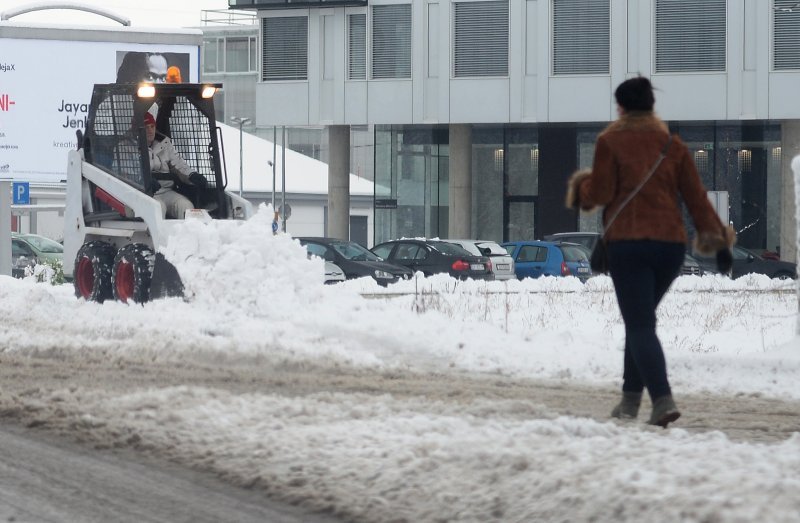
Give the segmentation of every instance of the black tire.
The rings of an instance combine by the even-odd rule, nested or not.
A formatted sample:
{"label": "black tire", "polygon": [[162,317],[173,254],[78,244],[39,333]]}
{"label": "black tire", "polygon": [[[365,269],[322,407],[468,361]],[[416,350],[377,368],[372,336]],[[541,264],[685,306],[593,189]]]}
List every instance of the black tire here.
{"label": "black tire", "polygon": [[790,272],[784,271],[779,271],[772,277],[784,280],[791,279],[795,279],[796,276]]}
{"label": "black tire", "polygon": [[101,241],[92,241],[84,244],[79,250],[74,263],[73,280],[76,296],[91,301],[101,302],[113,297],[111,282],[112,266],[116,250],[111,244]]}
{"label": "black tire", "polygon": [[115,299],[122,302],[144,303],[149,301],[154,259],[154,253],[149,246],[142,244],[128,244],[121,248],[117,253],[113,261],[113,267],[111,285]]}

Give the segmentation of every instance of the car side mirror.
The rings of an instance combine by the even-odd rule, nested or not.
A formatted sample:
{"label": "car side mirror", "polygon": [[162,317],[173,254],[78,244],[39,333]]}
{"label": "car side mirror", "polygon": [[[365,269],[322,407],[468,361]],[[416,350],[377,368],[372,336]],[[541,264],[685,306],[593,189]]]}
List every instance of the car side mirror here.
{"label": "car side mirror", "polygon": [[755,260],[755,256],[751,254],[748,254],[747,261],[749,263],[753,262]]}
{"label": "car side mirror", "polygon": [[332,253],[328,252],[326,252],[324,257],[325,261],[333,262],[335,261],[335,257]]}

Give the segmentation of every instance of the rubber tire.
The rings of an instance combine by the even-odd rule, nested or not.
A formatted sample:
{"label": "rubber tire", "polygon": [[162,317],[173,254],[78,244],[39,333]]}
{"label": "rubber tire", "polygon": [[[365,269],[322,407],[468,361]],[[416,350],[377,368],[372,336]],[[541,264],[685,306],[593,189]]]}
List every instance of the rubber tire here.
{"label": "rubber tire", "polygon": [[111,285],[115,299],[125,303],[132,302],[142,304],[149,301],[154,261],[154,253],[150,247],[144,244],[129,244],[119,249],[113,261],[113,267]]}
{"label": "rubber tire", "polygon": [[794,279],[795,277],[792,273],[784,271],[779,271],[772,277],[775,278],[781,279],[783,280]]}
{"label": "rubber tire", "polygon": [[83,245],[79,250],[75,258],[73,274],[75,292],[77,297],[100,303],[113,297],[111,285],[111,277],[113,262],[116,250],[111,244],[101,241],[91,241]]}

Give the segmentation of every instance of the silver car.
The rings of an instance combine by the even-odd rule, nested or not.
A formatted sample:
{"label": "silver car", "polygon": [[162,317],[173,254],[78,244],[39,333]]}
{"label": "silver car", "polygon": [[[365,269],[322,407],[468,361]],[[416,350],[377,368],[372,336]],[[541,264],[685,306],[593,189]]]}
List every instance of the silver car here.
{"label": "silver car", "polygon": [[325,276],[325,284],[332,284],[345,281],[346,277],[343,271],[335,264],[329,261],[325,261],[324,278]]}
{"label": "silver car", "polygon": [[485,256],[489,258],[491,263],[491,269],[495,280],[511,280],[516,278],[514,263],[513,259],[504,248],[494,241],[482,240],[446,239],[447,242],[457,244],[472,254],[479,256]]}

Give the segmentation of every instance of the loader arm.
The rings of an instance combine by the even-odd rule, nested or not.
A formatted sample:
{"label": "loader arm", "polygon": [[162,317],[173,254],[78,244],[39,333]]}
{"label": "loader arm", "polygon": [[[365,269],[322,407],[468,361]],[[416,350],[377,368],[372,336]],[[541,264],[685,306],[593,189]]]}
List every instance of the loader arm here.
{"label": "loader arm", "polygon": [[[64,260],[72,260],[82,245],[89,239],[107,239],[124,238],[130,240],[137,236],[148,236],[157,251],[165,245],[173,226],[172,221],[162,218],[161,204],[153,198],[84,160],[82,150],[69,151],[67,186],[68,199],[76,199],[80,201],[69,201],[65,213]],[[99,188],[125,208],[117,217],[111,216],[87,225],[85,216],[91,215],[93,197]],[[65,267],[65,273],[71,277],[72,267]],[[138,223],[130,218],[141,218]]]}

